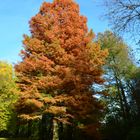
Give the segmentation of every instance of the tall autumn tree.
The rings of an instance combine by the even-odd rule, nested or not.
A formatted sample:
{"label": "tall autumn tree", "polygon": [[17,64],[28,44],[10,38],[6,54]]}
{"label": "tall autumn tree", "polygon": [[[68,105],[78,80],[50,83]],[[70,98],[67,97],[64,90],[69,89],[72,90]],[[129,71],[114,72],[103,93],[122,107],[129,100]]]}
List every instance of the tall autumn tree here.
{"label": "tall autumn tree", "polygon": [[[64,124],[68,124],[72,128],[79,127],[86,133],[88,132],[91,137],[96,137],[96,134],[99,122],[99,114],[103,111],[103,107],[99,101],[94,97],[91,88],[93,83],[99,84],[103,83],[102,74],[103,73],[102,66],[107,55],[107,51],[100,48],[99,44],[93,42],[94,36],[92,31],[89,32],[86,24],[87,20],[86,17],[80,15],[79,11],[79,7],[73,0],[54,0],[53,3],[44,2],[40,8],[40,10],[30,21],[31,36],[25,35],[23,40],[24,50],[21,51],[22,61],[15,66],[16,71],[19,79],[18,84],[21,90],[21,96],[16,105],[16,110],[22,120],[27,120],[28,123],[35,119],[41,119],[42,121],[41,127],[42,127],[42,139],[48,138],[49,139],[53,139],[54,126],[54,122],[57,121],[59,125],[59,132],[64,133]],[[71,128],[70,136],[64,139],[74,139],[73,132]],[[43,133],[44,129],[45,133]]]}

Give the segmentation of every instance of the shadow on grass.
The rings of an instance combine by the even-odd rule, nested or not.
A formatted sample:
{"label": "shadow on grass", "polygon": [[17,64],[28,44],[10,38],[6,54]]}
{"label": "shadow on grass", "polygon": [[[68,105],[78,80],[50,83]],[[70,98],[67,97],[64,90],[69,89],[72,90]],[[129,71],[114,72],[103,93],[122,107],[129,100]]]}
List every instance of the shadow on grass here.
{"label": "shadow on grass", "polygon": [[30,140],[32,139],[24,138],[0,138],[0,140]]}

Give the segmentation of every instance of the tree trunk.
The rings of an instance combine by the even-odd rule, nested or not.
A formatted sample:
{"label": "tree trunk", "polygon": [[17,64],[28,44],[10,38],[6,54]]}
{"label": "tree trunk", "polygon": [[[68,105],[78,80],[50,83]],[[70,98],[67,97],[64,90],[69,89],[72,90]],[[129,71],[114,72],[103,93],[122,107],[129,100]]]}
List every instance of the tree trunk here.
{"label": "tree trunk", "polygon": [[53,115],[48,113],[49,114],[43,114],[42,116],[41,125],[40,123],[41,130],[39,127],[40,133],[40,140],[52,140],[53,138]]}
{"label": "tree trunk", "polygon": [[122,115],[124,119],[126,119],[126,115],[124,107],[123,102],[122,96],[120,91],[119,82],[117,76],[115,74],[116,86],[118,91],[119,101],[120,99],[120,104],[122,112]]}
{"label": "tree trunk", "polygon": [[19,135],[20,123],[18,117],[17,120],[16,124],[15,135],[14,133],[15,137],[18,137]]}
{"label": "tree trunk", "polygon": [[71,125],[67,125],[66,130],[65,136],[65,140],[73,140],[73,126]]}
{"label": "tree trunk", "polygon": [[121,80],[119,80],[119,85],[121,92],[124,104],[125,112],[127,121],[128,119],[129,121],[130,116],[129,118],[129,108],[125,94],[125,93]]}
{"label": "tree trunk", "polygon": [[59,140],[58,133],[58,124],[56,120],[53,120],[53,140]]}
{"label": "tree trunk", "polygon": [[32,125],[32,121],[28,121],[28,126],[27,130],[28,128],[27,133],[27,137],[30,137],[31,135]]}
{"label": "tree trunk", "polygon": [[63,123],[62,122],[58,122],[58,134],[59,140],[64,140],[64,129],[63,131],[64,127],[63,129]]}

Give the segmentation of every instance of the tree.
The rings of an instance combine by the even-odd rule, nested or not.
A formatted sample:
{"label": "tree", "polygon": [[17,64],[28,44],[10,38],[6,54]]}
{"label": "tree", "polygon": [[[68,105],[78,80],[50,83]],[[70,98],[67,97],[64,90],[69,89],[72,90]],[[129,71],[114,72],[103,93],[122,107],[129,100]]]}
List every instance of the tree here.
{"label": "tree", "polygon": [[[4,135],[4,132],[6,132],[6,134],[11,133],[15,128],[14,124],[10,125],[10,124],[15,122],[14,118],[12,117],[15,117],[15,114],[13,110],[14,108],[13,104],[16,102],[17,96],[17,89],[15,81],[16,80],[13,69],[12,65],[5,62],[0,61],[0,125],[0,134],[3,135]],[[11,122],[12,121],[14,122]]]}
{"label": "tree", "polygon": [[107,105],[106,114],[104,119],[105,125],[107,132],[104,132],[114,139],[124,139],[131,128],[134,121],[136,116],[138,104],[136,104],[137,99],[134,96],[134,89],[135,87],[133,81],[133,77],[137,75],[135,73],[137,70],[137,68],[131,59],[129,55],[129,49],[122,39],[122,38],[115,34],[110,31],[106,31],[103,33],[99,33],[97,37],[98,42],[100,42],[102,48],[108,48],[109,54],[108,58],[107,59],[105,67],[104,65],[105,72],[104,76],[106,80],[105,87],[105,89],[109,95],[103,98]]}
{"label": "tree", "polygon": [[135,105],[136,104],[135,110],[136,114],[136,117],[137,115],[139,119],[140,113],[140,106],[139,91],[140,93],[139,88],[139,86],[140,82],[139,84],[140,75],[140,71],[139,67],[137,67],[132,70],[134,71],[130,71],[129,75],[128,73],[127,83],[127,87],[128,86],[131,93],[134,104]]}
{"label": "tree", "polygon": [[110,23],[113,27],[113,29],[117,32],[122,33],[126,32],[127,33],[132,37],[134,37],[138,43],[140,39],[139,35],[140,15],[140,2],[137,0],[106,0],[104,4],[105,5],[107,9],[107,13],[106,15],[108,18]]}
{"label": "tree", "polygon": [[100,45],[97,43],[93,42],[94,35],[92,31],[89,32],[86,24],[87,19],[79,14],[79,6],[71,0],[54,0],[53,3],[44,2],[41,7],[39,13],[34,16],[30,21],[31,36],[24,35],[24,40],[23,42],[24,48],[21,52],[22,59],[23,61],[16,65],[15,68],[19,79],[18,84],[21,90],[21,96],[16,106],[19,117],[29,122],[35,119],[41,119],[42,135],[42,139],[53,139],[54,121],[57,121],[59,125],[59,130],[62,134],[65,124],[69,124],[67,128],[71,130],[66,134],[70,136],[65,139],[73,139],[74,128],[81,128],[85,132],[92,132],[88,135],[94,135],[95,137],[99,123],[99,117],[104,108],[101,104],[93,95],[91,88],[93,83],[101,84],[103,83],[102,74],[103,73],[102,66],[105,62],[107,54],[107,50],[101,50]]}

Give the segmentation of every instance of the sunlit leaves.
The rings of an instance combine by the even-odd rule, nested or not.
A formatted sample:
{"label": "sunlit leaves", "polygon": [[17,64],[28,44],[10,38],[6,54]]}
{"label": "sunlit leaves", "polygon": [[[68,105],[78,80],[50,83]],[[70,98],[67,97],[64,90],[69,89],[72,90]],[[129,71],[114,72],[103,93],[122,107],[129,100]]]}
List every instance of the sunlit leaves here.
{"label": "sunlit leaves", "polygon": [[[44,2],[41,7],[39,13],[34,16],[30,21],[31,37],[24,35],[24,41],[23,39],[24,50],[21,51],[23,61],[15,66],[19,80],[18,84],[21,90],[21,97],[17,104],[17,111],[20,117],[28,118],[28,114],[30,120],[32,115],[34,117],[36,113],[41,115],[49,113],[59,120],[65,123],[65,120],[70,121],[69,117],[74,119],[74,120],[83,122],[84,125],[86,125],[86,119],[92,122],[92,115],[95,120],[100,117],[95,117],[102,110],[102,106],[97,100],[93,98],[92,93],[90,89],[92,84],[96,83],[100,84],[104,82],[102,78],[102,66],[105,62],[105,59],[108,53],[106,50],[101,50],[100,45],[93,41],[95,35],[92,31],[88,32],[86,17],[79,15],[79,6],[71,0],[56,0],[52,3]],[[39,96],[35,96],[35,93],[41,95]]]}
{"label": "sunlit leaves", "polygon": [[13,66],[5,62],[0,62],[0,125],[1,123],[0,127],[0,131],[7,130],[8,130],[9,124],[12,118],[13,112],[13,105],[16,101],[17,97],[17,88],[15,83],[16,77],[15,79],[14,71],[12,67]]}

